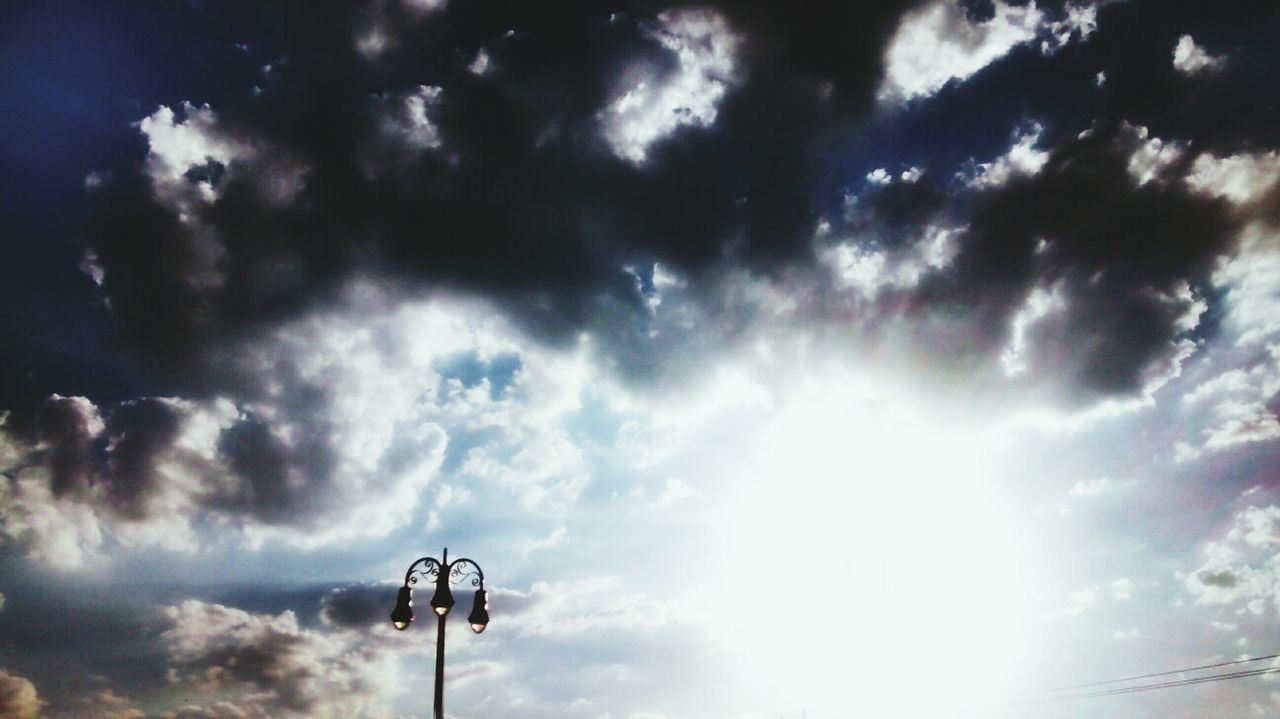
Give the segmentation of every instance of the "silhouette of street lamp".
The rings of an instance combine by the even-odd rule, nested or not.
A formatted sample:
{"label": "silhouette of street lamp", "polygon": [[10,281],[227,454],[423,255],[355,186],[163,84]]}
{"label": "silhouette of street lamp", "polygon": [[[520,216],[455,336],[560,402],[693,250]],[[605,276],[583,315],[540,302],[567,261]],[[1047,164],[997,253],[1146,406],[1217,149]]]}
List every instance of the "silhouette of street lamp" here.
{"label": "silhouette of street lamp", "polygon": [[419,579],[434,581],[435,589],[430,605],[438,618],[434,697],[434,719],[444,719],[443,706],[445,619],[455,602],[449,584],[463,581],[470,576],[471,585],[476,587],[472,609],[468,619],[472,630],[478,634],[484,631],[489,621],[487,609],[487,594],[484,588],[484,575],[478,564],[468,558],[461,558],[448,562],[447,547],[443,552],[441,560],[430,557],[419,558],[411,565],[406,573],[404,586],[399,589],[397,603],[390,617],[396,630],[405,630],[414,618],[412,607],[412,592]]}

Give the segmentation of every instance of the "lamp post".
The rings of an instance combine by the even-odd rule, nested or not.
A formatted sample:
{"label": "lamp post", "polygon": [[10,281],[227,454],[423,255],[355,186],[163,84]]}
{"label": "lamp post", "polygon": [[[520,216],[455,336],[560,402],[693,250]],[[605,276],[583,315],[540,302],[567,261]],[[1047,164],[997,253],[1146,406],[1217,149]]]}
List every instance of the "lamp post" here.
{"label": "lamp post", "polygon": [[445,619],[455,602],[450,587],[451,583],[461,582],[470,577],[471,585],[477,588],[474,594],[473,605],[468,621],[473,631],[478,634],[484,631],[488,623],[487,596],[484,586],[484,575],[478,564],[468,558],[460,558],[449,563],[446,547],[440,560],[430,557],[423,557],[412,563],[405,575],[405,583],[399,590],[397,604],[390,616],[396,630],[405,630],[414,618],[412,607],[412,589],[421,580],[434,582],[435,588],[430,604],[437,617],[437,631],[434,700],[434,719],[444,719],[443,706]]}

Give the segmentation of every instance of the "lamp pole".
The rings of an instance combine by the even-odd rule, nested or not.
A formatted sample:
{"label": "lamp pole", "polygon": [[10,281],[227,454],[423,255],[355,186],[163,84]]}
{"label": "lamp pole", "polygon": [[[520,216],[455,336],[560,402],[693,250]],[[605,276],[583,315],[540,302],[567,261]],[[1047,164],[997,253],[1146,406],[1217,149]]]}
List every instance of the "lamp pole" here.
{"label": "lamp pole", "polygon": [[460,558],[449,563],[446,547],[440,560],[430,557],[423,557],[412,563],[406,573],[404,585],[400,588],[396,606],[390,616],[396,630],[405,630],[414,618],[412,607],[413,588],[421,581],[434,581],[435,589],[430,604],[437,617],[437,628],[434,703],[434,719],[444,719],[443,704],[445,631],[445,619],[455,602],[450,587],[451,583],[459,583],[469,578],[472,586],[477,587],[468,621],[473,631],[478,634],[484,631],[489,621],[487,609],[487,594],[484,588],[484,575],[478,564],[467,558]]}

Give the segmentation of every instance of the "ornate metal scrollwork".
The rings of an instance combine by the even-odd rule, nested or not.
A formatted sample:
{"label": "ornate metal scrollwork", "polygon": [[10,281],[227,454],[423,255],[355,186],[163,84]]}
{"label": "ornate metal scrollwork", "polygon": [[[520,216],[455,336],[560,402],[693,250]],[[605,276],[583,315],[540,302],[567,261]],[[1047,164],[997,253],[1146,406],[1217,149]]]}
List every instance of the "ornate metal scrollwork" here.
{"label": "ornate metal scrollwork", "polygon": [[472,560],[465,558],[460,558],[450,563],[450,574],[449,579],[452,584],[457,584],[463,582],[469,577],[471,586],[475,587],[479,587],[483,586],[483,573],[479,566]]}
{"label": "ornate metal scrollwork", "polygon": [[405,586],[413,587],[418,583],[420,578],[426,583],[433,584],[437,581],[441,567],[440,562],[434,558],[430,557],[424,557],[415,561],[410,567],[406,573],[405,582]]}
{"label": "ornate metal scrollwork", "polygon": [[441,570],[446,572],[450,584],[459,584],[469,579],[472,587],[482,587],[484,579],[483,571],[474,561],[467,558],[459,558],[443,566],[438,560],[432,557],[424,557],[415,561],[406,573],[405,586],[414,587],[421,581],[427,584],[433,584],[438,581]]}

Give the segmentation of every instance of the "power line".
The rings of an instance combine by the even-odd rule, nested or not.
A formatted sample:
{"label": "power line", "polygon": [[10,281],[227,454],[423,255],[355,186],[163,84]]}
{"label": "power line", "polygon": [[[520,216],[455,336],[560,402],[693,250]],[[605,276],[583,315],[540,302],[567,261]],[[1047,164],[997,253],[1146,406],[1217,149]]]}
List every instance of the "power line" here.
{"label": "power line", "polygon": [[1225,680],[1258,676],[1280,672],[1280,667],[1270,667],[1263,669],[1256,669],[1217,675],[1164,682],[1155,684],[1107,690],[1082,695],[1078,698],[1085,698],[1091,696],[1102,696],[1132,693],[1195,684],[1221,681]]}
{"label": "power line", "polygon": [[1280,667],[1269,667],[1261,669],[1254,669],[1215,675],[1162,682],[1128,687],[1124,687],[1080,693],[1052,696],[1046,696],[1018,701],[1012,703],[1018,705],[1048,703],[1126,694],[1205,683],[1280,673]]}
{"label": "power line", "polygon": [[1280,658],[1280,653],[1270,655],[1203,665],[1194,667],[1109,680],[1079,684],[1067,686],[1026,691],[1025,694],[1042,694],[1114,684],[1185,673],[1273,659]]}

